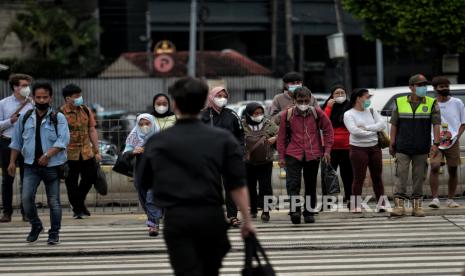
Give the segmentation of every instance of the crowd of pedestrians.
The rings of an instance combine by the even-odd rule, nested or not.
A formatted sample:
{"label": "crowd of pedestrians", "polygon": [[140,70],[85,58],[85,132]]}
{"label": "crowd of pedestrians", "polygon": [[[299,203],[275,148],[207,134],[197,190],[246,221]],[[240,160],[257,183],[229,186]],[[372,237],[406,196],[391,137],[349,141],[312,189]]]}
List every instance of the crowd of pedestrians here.
{"label": "crowd of pedestrians", "polygon": [[[256,102],[247,103],[242,118],[227,106],[230,95],[225,87],[219,86],[210,89],[200,107],[195,105],[195,101],[201,101],[204,85],[192,79],[184,79],[185,84],[175,83],[169,95],[160,93],[153,96],[153,111],[138,115],[134,129],[128,134],[123,152],[134,160],[134,184],[142,207],[146,214],[149,236],[159,235],[161,218],[175,217],[182,209],[167,213],[167,206],[180,204],[181,198],[168,198],[170,186],[181,194],[186,190],[186,197],[202,197],[202,193],[214,203],[222,203],[221,186],[225,187],[226,218],[229,226],[238,227],[244,223],[244,214],[239,218],[238,211],[245,212],[237,203],[242,201],[234,195],[235,187],[247,187],[251,205],[246,210],[251,218],[256,218],[261,209],[260,220],[269,222],[273,215],[264,206],[266,199],[273,195],[272,182],[273,161],[276,155],[279,166],[286,170],[286,187],[290,200],[290,221],[299,225],[302,215],[305,223],[314,223],[317,211],[317,176],[321,164],[340,172],[344,204],[354,213],[362,212],[360,201],[368,169],[376,199],[379,203],[376,211],[387,212],[383,180],[383,165],[380,133],[385,132],[387,126],[376,111],[371,108],[371,95],[369,89],[359,88],[349,93],[342,84],[331,87],[329,97],[321,108],[308,87],[304,86],[300,73],[290,72],[283,77],[283,91],[274,97],[269,115],[264,106]],[[58,243],[61,220],[60,178],[66,183],[67,195],[75,218],[80,219],[91,215],[85,204],[87,194],[96,180],[98,163],[102,159],[99,149],[99,141],[94,113],[84,103],[81,88],[73,84],[67,85],[61,90],[64,104],[56,110],[51,107],[53,92],[50,83],[34,82],[29,75],[13,74],[9,80],[12,95],[0,100],[0,148],[2,171],[2,193],[3,213],[0,222],[10,222],[13,211],[12,204],[14,178],[19,167],[22,220],[30,222],[32,229],[26,241],[36,241],[43,228],[35,206],[35,197],[40,181],[45,185],[51,221],[49,244]],[[406,202],[412,200],[412,216],[425,216],[422,209],[423,187],[428,171],[428,157],[430,161],[431,208],[439,208],[438,189],[438,176],[441,165],[447,164],[449,174],[447,207],[454,208],[460,206],[454,200],[457,184],[457,169],[460,162],[459,139],[465,129],[465,107],[461,100],[450,96],[449,81],[444,77],[435,77],[432,82],[437,98],[427,96],[426,86],[429,82],[422,74],[411,76],[409,82],[410,94],[396,98],[391,120],[389,153],[395,157],[395,182],[394,205],[390,216],[406,216]],[[182,147],[201,147],[206,134],[212,135],[205,153],[219,155],[205,161],[202,154],[182,154]],[[200,178],[200,185],[207,185],[204,190],[177,184],[183,176],[193,186],[193,178]],[[169,155],[165,161],[148,155],[146,150],[151,144],[153,150]],[[237,164],[236,155],[240,155],[245,169],[231,172]],[[186,170],[182,174],[167,165],[173,162]],[[413,186],[409,194],[407,185],[410,166]],[[304,202],[298,206],[292,198],[303,194]],[[148,171],[161,171],[156,177],[148,176]],[[176,145],[176,139],[184,139],[183,145]],[[165,169],[170,172],[171,180],[166,179]],[[233,138],[234,144],[226,138],[226,132]],[[218,210],[197,210],[213,214]],[[214,133],[210,128],[219,129],[223,132]],[[178,125],[175,131],[165,132]],[[171,144],[179,147],[169,150]],[[322,194],[327,195],[323,184]],[[152,162],[164,162],[163,166]],[[164,186],[157,191],[158,184]],[[230,149],[220,148],[229,145]]]}

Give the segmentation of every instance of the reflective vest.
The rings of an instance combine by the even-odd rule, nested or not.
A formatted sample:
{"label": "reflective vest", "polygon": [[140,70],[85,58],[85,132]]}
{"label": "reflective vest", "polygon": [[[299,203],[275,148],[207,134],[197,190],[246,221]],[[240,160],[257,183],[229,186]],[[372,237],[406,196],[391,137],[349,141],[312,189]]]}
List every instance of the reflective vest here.
{"label": "reflective vest", "polygon": [[402,153],[410,155],[421,154],[428,154],[431,146],[431,124],[432,122],[431,117],[432,109],[436,99],[426,96],[414,111],[408,99],[408,96],[403,96],[396,99],[396,104],[399,117],[397,128],[396,145],[396,151]]}

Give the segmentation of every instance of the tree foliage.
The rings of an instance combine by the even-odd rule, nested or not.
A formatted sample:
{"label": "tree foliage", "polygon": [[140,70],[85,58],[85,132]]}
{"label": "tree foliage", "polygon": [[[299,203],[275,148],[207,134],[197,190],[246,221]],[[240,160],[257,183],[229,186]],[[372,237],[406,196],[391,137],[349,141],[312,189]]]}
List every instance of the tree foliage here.
{"label": "tree foliage", "polygon": [[44,62],[61,65],[85,66],[88,62],[95,62],[97,55],[97,35],[100,30],[98,26],[97,21],[93,18],[80,19],[58,5],[49,5],[37,4],[37,1],[29,1],[24,11],[19,12],[9,25],[3,37],[5,38],[9,33],[15,33],[21,42],[23,48],[28,47],[32,48],[36,55],[31,59],[36,61],[40,60]]}
{"label": "tree foliage", "polygon": [[465,0],[356,0],[343,0],[344,9],[352,14],[356,18],[363,20],[365,23],[365,31],[364,36],[371,41],[379,37],[385,44],[392,45],[402,46],[415,49],[424,49],[427,47],[438,47],[450,53],[461,53],[465,52]]}

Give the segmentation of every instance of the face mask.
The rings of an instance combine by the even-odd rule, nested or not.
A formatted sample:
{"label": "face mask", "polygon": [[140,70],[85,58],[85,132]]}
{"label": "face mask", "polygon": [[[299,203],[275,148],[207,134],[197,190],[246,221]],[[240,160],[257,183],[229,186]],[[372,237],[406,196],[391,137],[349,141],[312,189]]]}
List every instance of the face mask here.
{"label": "face mask", "polygon": [[81,106],[83,103],[83,98],[81,95],[79,98],[73,99],[73,105],[77,107]]}
{"label": "face mask", "polygon": [[416,87],[416,95],[419,97],[425,97],[427,92],[427,87],[425,86],[419,86],[421,87]]}
{"label": "face mask", "polygon": [[215,97],[214,100],[215,105],[218,107],[222,107],[226,106],[228,100],[227,98],[223,98]]}
{"label": "face mask", "polygon": [[31,91],[29,86],[21,88],[19,93],[20,93],[21,96],[25,98],[29,96]]}
{"label": "face mask", "polygon": [[141,132],[146,135],[146,134],[150,133],[151,129],[151,127],[146,125],[141,127],[140,128]]}
{"label": "face mask", "polygon": [[346,96],[340,96],[338,97],[337,97],[334,99],[336,103],[340,104],[346,101]]}
{"label": "face mask", "polygon": [[261,121],[264,119],[264,115],[259,115],[261,116],[255,116],[257,117],[252,116],[251,119],[253,121],[257,123],[263,122]]}
{"label": "face mask", "polygon": [[45,103],[41,104],[39,103],[35,103],[35,107],[40,110],[43,111],[48,109],[49,107],[49,103]]}
{"label": "face mask", "polygon": [[305,105],[297,105],[297,108],[303,112],[307,111],[310,107],[311,106],[307,105],[303,104]]}
{"label": "face mask", "polygon": [[442,96],[449,96],[450,94],[450,90],[448,89],[444,89],[440,90],[437,90],[437,93]]}
{"label": "face mask", "polygon": [[371,101],[372,100],[368,99],[364,101],[363,104],[363,108],[366,109],[371,105]]}
{"label": "face mask", "polygon": [[159,105],[161,106],[156,106],[154,107],[155,111],[159,114],[163,114],[167,112],[168,111],[168,107],[167,106]]}
{"label": "face mask", "polygon": [[288,87],[288,91],[292,93],[298,88],[302,87],[302,85],[289,85]]}

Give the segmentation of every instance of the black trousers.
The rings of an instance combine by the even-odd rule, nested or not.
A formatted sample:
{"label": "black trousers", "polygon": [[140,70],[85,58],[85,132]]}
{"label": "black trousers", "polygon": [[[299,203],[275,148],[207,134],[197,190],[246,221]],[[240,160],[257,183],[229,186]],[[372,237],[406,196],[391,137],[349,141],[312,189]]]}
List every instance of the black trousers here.
{"label": "black trousers", "polygon": [[[96,177],[96,162],[94,158],[87,160],[82,160],[82,155],[79,160],[68,160],[69,171],[68,176],[65,180],[67,191],[69,201],[72,206],[74,213],[79,213],[83,211],[85,207],[85,201],[86,197],[89,192]],[[81,177],[79,182],[79,176]]]}
{"label": "black trousers", "polygon": [[[272,188],[272,162],[267,163],[258,165],[246,164],[247,181],[250,198],[250,213],[257,213],[257,207],[263,208],[264,201],[264,197],[273,195]],[[258,183],[258,196],[257,193],[257,181]]]}
{"label": "black trousers", "polygon": [[[300,195],[302,172],[303,174],[305,190],[304,194],[305,200],[304,206],[307,206],[306,200],[309,198],[311,203],[309,204],[312,209],[315,209],[317,202],[316,187],[318,170],[319,168],[320,160],[302,161],[290,156],[286,156],[285,160],[286,164],[286,182],[288,195],[291,197]],[[313,214],[314,212],[305,208],[304,209],[303,214],[304,216]],[[292,198],[291,200],[291,213],[293,209],[296,212],[301,212],[301,207],[292,207]]]}
{"label": "black trousers", "polygon": [[353,172],[352,165],[351,161],[349,156],[350,150],[331,150],[331,166],[336,170],[340,167],[340,173],[341,177],[344,187],[344,199],[349,200],[352,193]]}
{"label": "black trousers", "polygon": [[219,206],[185,206],[183,207],[174,207],[166,209],[164,223],[164,237],[167,247],[171,264],[176,276],[217,276],[221,267],[223,258],[230,249],[230,244],[227,235],[228,224],[225,222],[223,209]]}
{"label": "black trousers", "polygon": [[[0,151],[2,171],[2,192],[3,214],[12,216],[13,210],[12,205],[13,193],[13,189],[14,177],[10,176],[7,171],[10,161],[10,156],[11,150],[8,145],[11,143],[11,139],[0,138]],[[19,186],[20,188],[20,194],[22,194],[22,186],[24,174],[24,159],[20,153],[17,160],[17,165],[20,170],[20,182]],[[24,213],[22,202],[20,203],[21,209],[21,214],[25,214]],[[21,199],[21,196],[18,197]]]}

